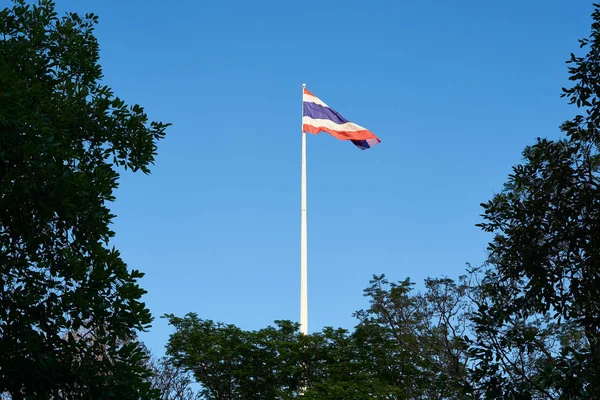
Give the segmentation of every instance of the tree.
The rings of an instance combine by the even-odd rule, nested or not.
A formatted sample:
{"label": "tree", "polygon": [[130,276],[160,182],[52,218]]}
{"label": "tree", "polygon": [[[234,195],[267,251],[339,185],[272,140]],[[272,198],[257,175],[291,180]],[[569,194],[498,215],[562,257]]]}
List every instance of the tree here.
{"label": "tree", "polygon": [[152,388],[157,390],[160,394],[160,400],[195,400],[197,396],[191,387],[192,380],[189,374],[176,367],[165,357],[160,358],[150,357],[150,367],[153,373],[151,380]]}
{"label": "tree", "polygon": [[376,369],[375,374],[386,378],[390,384],[403,389],[407,398],[479,398],[478,393],[470,382],[467,367],[469,359],[462,337],[469,333],[469,320],[472,302],[469,297],[470,285],[466,277],[461,277],[458,283],[448,278],[426,279],[424,292],[412,293],[413,283],[408,279],[395,283],[389,281],[382,275],[374,277],[364,294],[370,299],[370,307],[355,314],[360,321],[355,334],[368,350],[368,359],[378,360],[373,365]]}
{"label": "tree", "polygon": [[560,127],[567,136],[557,141],[541,139],[525,149],[523,163],[515,166],[502,192],[484,205],[484,222],[480,227],[496,235],[489,246],[489,257],[479,291],[478,310],[474,318],[476,334],[471,344],[471,354],[477,359],[472,372],[489,396],[507,398],[600,398],[600,156],[599,151],[600,95],[600,8],[596,4],[590,38],[581,40],[581,48],[587,49],[587,54],[581,57],[572,54],[568,62],[572,87],[563,89],[563,95],[583,112]]}
{"label": "tree", "polygon": [[301,381],[301,372],[300,361],[303,356],[301,349],[305,341],[300,338],[297,325],[290,322],[276,322],[276,327],[270,327],[257,331],[244,331],[233,325],[228,325],[198,318],[196,314],[191,313],[182,318],[168,315],[169,322],[175,329],[168,342],[167,352],[174,366],[192,374],[202,386],[200,397],[206,399],[243,399],[266,398],[272,399],[293,398],[299,393]]}
{"label": "tree", "polygon": [[246,399],[293,399],[301,396],[307,399],[333,399],[396,398],[401,391],[390,385],[387,380],[374,374],[375,370],[368,365],[368,344],[360,343],[356,337],[341,329],[326,328],[321,332],[310,335],[300,334],[298,324],[287,321],[276,321],[275,325],[255,331],[245,331],[235,326],[201,319],[195,314],[191,313],[182,318],[168,315],[169,322],[175,329],[169,340],[167,351],[171,363],[184,371],[189,371],[202,386],[199,398],[221,400]]}
{"label": "tree", "polygon": [[[137,399],[150,397],[149,369],[144,365],[145,354],[136,341],[136,332],[149,328],[151,316],[141,299],[145,291],[137,284],[142,272],[128,269],[117,250],[107,245],[114,233],[108,228],[113,217],[107,205],[114,200],[113,192],[118,186],[119,168],[148,173],[156,153],[157,141],[163,137],[168,124],[150,122],[142,107],[127,105],[99,82],[102,78],[98,44],[92,32],[98,19],[92,14],[80,16],[71,12],[59,19],[52,0],[41,0],[34,6],[15,0],[12,7],[0,11],[0,208],[0,371],[0,392],[10,393],[13,398],[104,398]],[[78,332],[93,332],[93,340],[78,340]]]}
{"label": "tree", "polygon": [[478,394],[468,380],[466,347],[460,338],[468,329],[469,304],[468,285],[464,279],[458,284],[449,279],[427,279],[424,293],[413,293],[410,280],[390,284],[383,276],[376,276],[365,291],[370,300],[370,308],[355,313],[359,322],[353,331],[328,327],[310,335],[299,334],[298,324],[287,321],[276,321],[275,325],[255,331],[245,331],[235,326],[201,319],[193,312],[182,318],[166,315],[175,330],[168,342],[167,353],[174,366],[191,373],[202,386],[200,397],[204,399],[293,399],[301,396],[307,399],[349,399],[478,398]]}

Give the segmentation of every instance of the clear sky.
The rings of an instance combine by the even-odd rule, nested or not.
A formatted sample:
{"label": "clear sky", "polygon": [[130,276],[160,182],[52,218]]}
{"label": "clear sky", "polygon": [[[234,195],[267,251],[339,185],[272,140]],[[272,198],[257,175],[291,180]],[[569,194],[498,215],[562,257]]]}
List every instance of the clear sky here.
{"label": "clear sky", "polygon": [[522,148],[539,137],[557,137],[559,124],[577,111],[559,97],[561,87],[569,84],[565,60],[589,31],[591,0],[508,0],[501,2],[474,0],[355,1],[351,0],[247,1],[57,0],[59,11],[96,12],[101,18],[97,30],[106,82],[125,101],[144,105],[151,119],[174,123],[160,147],[152,176],[124,173],[113,209],[117,215],[115,244],[128,264],[147,273],[141,284],[150,292],[144,299],[156,318],[152,330],[141,338],[160,355],[171,331],[160,314],[196,312],[199,316],[258,330],[278,319],[299,320],[299,291],[301,83],[348,119],[368,128],[381,138],[382,143],[365,152],[325,134],[308,137],[309,330],[314,331],[326,325],[353,327],[352,312],[367,305],[362,293],[373,273],[386,273],[391,280],[461,275],[467,261],[477,266],[485,259],[488,236],[474,226],[480,221],[480,204],[500,190],[512,166],[520,160]]}

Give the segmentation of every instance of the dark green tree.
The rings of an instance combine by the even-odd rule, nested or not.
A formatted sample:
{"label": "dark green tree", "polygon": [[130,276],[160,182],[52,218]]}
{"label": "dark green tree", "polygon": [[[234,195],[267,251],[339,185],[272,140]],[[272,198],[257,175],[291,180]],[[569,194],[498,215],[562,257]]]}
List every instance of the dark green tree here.
{"label": "dark green tree", "polygon": [[145,365],[145,354],[136,341],[136,333],[149,327],[151,316],[141,299],[145,291],[137,284],[142,272],[128,269],[116,249],[108,247],[113,233],[109,227],[113,217],[108,207],[118,183],[120,168],[148,173],[156,153],[157,141],[164,136],[166,124],[151,122],[139,105],[128,106],[101,83],[102,73],[99,63],[99,48],[93,31],[98,18],[92,14],[81,16],[71,13],[58,17],[52,0],[40,0],[35,6],[16,0],[11,7],[0,10],[0,392],[9,393],[13,399],[28,398],[102,398],[137,399],[150,397],[149,369]]}
{"label": "dark green tree", "polygon": [[189,314],[183,318],[168,315],[169,322],[175,329],[169,340],[167,351],[171,361],[176,367],[192,373],[197,381],[202,384],[201,398],[222,400],[245,399],[292,399],[301,396],[307,399],[352,399],[477,398],[477,394],[468,380],[466,348],[460,338],[466,332],[469,313],[468,284],[463,280],[458,284],[448,279],[431,279],[426,281],[426,290],[422,293],[412,293],[409,280],[390,284],[382,275],[374,278],[364,294],[370,298],[370,307],[357,313],[358,324],[352,332],[328,327],[310,335],[300,335],[297,324],[280,320],[273,326],[255,331],[245,331],[235,326],[200,319],[196,314]]}
{"label": "dark green tree", "polygon": [[489,257],[477,300],[478,310],[473,320],[476,325],[476,333],[470,351],[476,359],[473,370],[474,378],[479,381],[490,398],[562,398],[567,399],[600,398],[600,158],[599,154],[600,132],[600,9],[596,4],[590,37],[580,41],[581,47],[588,52],[582,56],[572,54],[568,64],[572,87],[563,89],[563,96],[579,108],[579,114],[560,127],[566,136],[559,140],[538,139],[536,143],[523,151],[524,161],[515,167],[502,192],[484,205],[484,222],[480,227],[496,235],[489,246]]}
{"label": "dark green tree", "polygon": [[363,343],[343,329],[326,328],[321,332],[306,336],[299,333],[299,325],[288,321],[276,321],[275,325],[255,331],[245,331],[235,326],[200,319],[193,313],[182,318],[167,316],[175,331],[170,340],[166,350],[174,367],[190,372],[202,386],[200,393],[202,399],[226,400],[243,399],[293,399],[301,396],[308,399],[353,399],[376,398],[395,398],[403,392],[390,385],[387,379],[374,375],[375,369],[369,367],[368,355],[373,353],[368,347],[369,343]]}
{"label": "dark green tree", "polygon": [[462,339],[469,331],[469,320],[472,302],[469,297],[470,286],[465,276],[461,277],[458,283],[448,278],[425,279],[425,291],[413,293],[413,284],[409,279],[399,282],[390,282],[383,275],[375,276],[365,293],[370,301],[370,307],[355,314],[361,320],[354,334],[357,338],[357,342],[364,344],[366,360],[378,360],[370,365],[376,369],[372,372],[377,376],[385,378],[389,384],[402,389],[406,398],[478,398],[478,393],[469,380],[467,368],[469,357]]}
{"label": "dark green tree", "polygon": [[166,357],[156,358],[158,357],[150,357],[149,365],[153,373],[151,379],[152,388],[156,389],[160,394],[160,400],[196,400],[198,396],[191,387],[192,381],[191,375],[180,368],[175,367]]}
{"label": "dark green tree", "polygon": [[173,365],[193,374],[194,378],[202,385],[200,396],[205,399],[277,399],[292,398],[298,394],[302,378],[301,359],[305,353],[301,351],[304,346],[311,347],[309,342],[300,337],[297,324],[281,321],[274,326],[256,331],[245,331],[235,326],[199,319],[196,314],[189,314],[182,319],[168,314],[169,323],[176,329],[168,341],[167,352]]}

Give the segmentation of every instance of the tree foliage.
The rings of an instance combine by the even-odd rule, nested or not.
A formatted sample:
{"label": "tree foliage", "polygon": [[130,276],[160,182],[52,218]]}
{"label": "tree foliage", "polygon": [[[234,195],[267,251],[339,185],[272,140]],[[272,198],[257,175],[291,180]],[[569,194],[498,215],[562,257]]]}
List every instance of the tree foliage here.
{"label": "tree foliage", "polygon": [[192,381],[190,374],[175,366],[165,357],[160,358],[154,357],[150,357],[149,361],[149,365],[152,371],[151,384],[153,389],[159,392],[160,400],[193,400],[198,397],[191,387]]}
{"label": "tree foliage", "polygon": [[467,284],[457,284],[450,279],[428,280],[424,293],[412,293],[410,282],[389,283],[384,276],[376,276],[364,293],[370,300],[370,308],[357,312],[358,324],[352,332],[342,329],[327,328],[307,336],[299,333],[298,325],[288,321],[276,321],[275,325],[256,331],[245,331],[235,326],[200,319],[195,313],[181,318],[168,314],[169,323],[176,329],[168,343],[167,352],[175,366],[190,372],[202,386],[201,399],[291,399],[301,396],[308,399],[350,399],[475,398],[475,391],[468,385],[466,348],[459,338],[466,330],[468,310]]}
{"label": "tree foliage", "polygon": [[522,163],[514,167],[503,191],[485,204],[483,229],[496,235],[489,246],[489,258],[480,287],[471,352],[475,359],[473,374],[489,397],[500,398],[580,399],[600,397],[600,156],[598,151],[600,112],[600,9],[595,5],[591,36],[579,42],[588,53],[580,57],[573,54],[568,62],[572,87],[563,89],[563,95],[579,108],[579,114],[560,127],[566,136],[559,140],[538,139],[536,143],[524,150]]}
{"label": "tree foliage", "polygon": [[[102,83],[98,44],[93,34],[98,18],[92,14],[82,16],[72,13],[58,17],[52,0],[40,0],[35,6],[16,0],[11,7],[0,11],[0,376],[0,392],[9,392],[13,398],[104,398],[137,399],[150,397],[149,371],[144,365],[144,356],[135,339],[136,332],[149,327],[151,316],[141,299],[145,291],[136,283],[143,273],[128,269],[117,250],[107,245],[113,234],[109,227],[113,217],[107,205],[114,200],[113,192],[119,183],[118,167],[148,173],[156,153],[157,141],[164,136],[166,124],[151,122],[140,105],[129,106]],[[80,332],[89,332],[89,340],[80,340]]]}
{"label": "tree foliage", "polygon": [[390,284],[384,276],[375,276],[365,293],[370,299],[370,308],[355,313],[361,322],[356,328],[356,335],[369,334],[360,341],[365,341],[370,349],[378,349],[381,353],[377,355],[381,360],[377,367],[385,367],[377,373],[389,376],[396,386],[405,388],[407,398],[476,398],[477,392],[469,383],[467,369],[469,358],[462,338],[469,330],[469,318],[471,310],[470,286],[466,276],[460,277],[458,283],[449,278],[425,279],[425,292],[412,294],[412,283],[408,280]]}

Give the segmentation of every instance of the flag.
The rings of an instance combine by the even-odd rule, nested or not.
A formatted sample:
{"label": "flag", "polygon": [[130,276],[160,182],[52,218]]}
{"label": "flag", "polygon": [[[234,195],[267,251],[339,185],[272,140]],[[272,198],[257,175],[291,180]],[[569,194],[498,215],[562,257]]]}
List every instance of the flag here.
{"label": "flag", "polygon": [[330,134],[334,137],[341,140],[350,140],[355,145],[362,150],[369,149],[382,141],[370,131],[363,127],[349,121],[342,116],[306,89],[304,87],[303,100],[303,115],[302,120],[303,128],[303,132],[309,132],[316,135],[320,132],[326,132]]}

